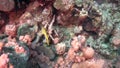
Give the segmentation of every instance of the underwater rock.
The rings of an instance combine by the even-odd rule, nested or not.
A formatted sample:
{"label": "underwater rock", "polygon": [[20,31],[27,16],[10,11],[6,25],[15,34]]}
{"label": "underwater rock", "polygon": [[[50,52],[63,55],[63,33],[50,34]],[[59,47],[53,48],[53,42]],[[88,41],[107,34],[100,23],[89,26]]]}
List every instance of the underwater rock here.
{"label": "underwater rock", "polygon": [[1,0],[0,5],[0,10],[6,12],[8,12],[12,10],[12,8],[13,10],[15,5],[14,0]]}
{"label": "underwater rock", "polygon": [[[19,21],[22,23],[28,23],[30,25],[34,25],[38,23],[38,26],[42,25],[40,24],[46,25],[44,24],[49,24],[51,22],[53,13],[53,7],[49,6],[50,7],[44,7],[44,8],[38,5],[40,4],[37,2],[32,3],[34,4],[30,4],[32,5],[28,7],[26,12],[21,16]],[[35,9],[32,9],[33,8]]]}
{"label": "underwater rock", "polygon": [[56,19],[58,24],[60,24],[64,26],[71,25],[80,25],[82,23],[79,17],[79,12],[78,12],[74,9],[72,10],[70,10],[65,13],[61,12],[58,13],[57,19]]}
{"label": "underwater rock", "polygon": [[40,46],[35,49],[39,52],[37,53],[41,53],[45,54],[45,56],[49,57],[50,60],[53,60],[55,58],[55,54],[52,49],[46,46]]}
{"label": "underwater rock", "polygon": [[2,13],[0,13],[0,27],[4,26],[5,22],[5,21],[2,15],[4,14]]}
{"label": "underwater rock", "polygon": [[91,59],[80,63],[74,63],[72,66],[72,68],[104,68],[104,63],[106,62],[102,59],[101,59],[93,60],[95,59]]}
{"label": "underwater rock", "polygon": [[42,18],[42,24],[46,24],[46,23],[43,22],[47,22],[47,25],[49,23],[51,22],[53,13],[51,12],[53,12],[52,7],[47,7],[49,8],[44,8],[40,16],[38,16]]}
{"label": "underwater rock", "polygon": [[74,2],[74,0],[57,0],[54,2],[54,6],[57,10],[64,11],[62,12],[69,10],[72,6],[73,8]]}
{"label": "underwater rock", "polygon": [[5,25],[8,23],[9,19],[7,14],[3,12],[0,12],[0,35],[2,33],[3,34],[5,29]]}
{"label": "underwater rock", "polygon": [[[101,27],[102,21],[101,13],[96,2],[92,0],[89,1],[85,0],[76,0],[75,3],[75,4],[80,3],[78,6],[80,7],[78,8],[82,8],[81,9],[75,8],[79,13],[79,17],[81,20],[82,23],[83,21],[82,25],[84,30],[87,31],[91,31],[98,32],[100,25]],[[79,6],[80,4],[81,6]]]}
{"label": "underwater rock", "polygon": [[52,68],[51,65],[52,67],[52,63],[49,58],[50,57],[48,57],[44,55],[43,54],[43,53],[37,56],[38,63],[41,68]]}

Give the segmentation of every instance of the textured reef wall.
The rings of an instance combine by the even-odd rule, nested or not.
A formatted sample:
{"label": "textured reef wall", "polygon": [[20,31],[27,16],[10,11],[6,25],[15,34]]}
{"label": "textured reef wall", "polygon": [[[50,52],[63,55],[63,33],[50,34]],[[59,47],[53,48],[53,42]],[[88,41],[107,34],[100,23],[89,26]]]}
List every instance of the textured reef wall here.
{"label": "textured reef wall", "polygon": [[[103,1],[99,0],[49,0],[1,0],[0,5],[0,68],[54,68],[119,68],[120,61],[119,57],[120,53],[120,2],[119,0],[107,0]],[[5,8],[5,4],[7,5]]]}

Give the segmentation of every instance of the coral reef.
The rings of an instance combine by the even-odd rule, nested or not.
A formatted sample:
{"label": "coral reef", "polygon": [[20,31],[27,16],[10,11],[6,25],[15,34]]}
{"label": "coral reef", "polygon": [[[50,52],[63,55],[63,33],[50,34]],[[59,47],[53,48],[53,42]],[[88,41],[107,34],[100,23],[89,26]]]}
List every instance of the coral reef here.
{"label": "coral reef", "polygon": [[1,0],[0,5],[0,68],[54,68],[119,68],[120,44],[120,12],[120,1],[116,0],[107,0],[103,1],[97,0]]}

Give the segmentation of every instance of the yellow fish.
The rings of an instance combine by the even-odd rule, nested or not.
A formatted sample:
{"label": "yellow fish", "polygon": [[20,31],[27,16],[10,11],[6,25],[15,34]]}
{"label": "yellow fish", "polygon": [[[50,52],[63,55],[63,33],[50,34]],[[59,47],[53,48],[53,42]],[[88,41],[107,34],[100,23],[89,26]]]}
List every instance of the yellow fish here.
{"label": "yellow fish", "polygon": [[41,30],[43,35],[45,36],[46,42],[49,46],[49,37],[45,28],[43,27],[42,26],[42,30]]}

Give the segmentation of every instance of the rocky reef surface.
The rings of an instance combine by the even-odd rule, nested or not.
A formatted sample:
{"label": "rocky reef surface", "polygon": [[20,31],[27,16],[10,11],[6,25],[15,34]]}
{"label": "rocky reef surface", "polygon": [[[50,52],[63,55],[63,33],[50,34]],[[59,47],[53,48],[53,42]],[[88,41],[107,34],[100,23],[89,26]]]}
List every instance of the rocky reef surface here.
{"label": "rocky reef surface", "polygon": [[120,68],[120,31],[120,1],[118,0],[107,0],[103,1],[99,0],[1,0],[0,5],[0,68],[54,68]]}

